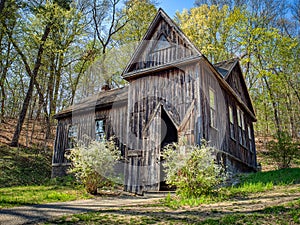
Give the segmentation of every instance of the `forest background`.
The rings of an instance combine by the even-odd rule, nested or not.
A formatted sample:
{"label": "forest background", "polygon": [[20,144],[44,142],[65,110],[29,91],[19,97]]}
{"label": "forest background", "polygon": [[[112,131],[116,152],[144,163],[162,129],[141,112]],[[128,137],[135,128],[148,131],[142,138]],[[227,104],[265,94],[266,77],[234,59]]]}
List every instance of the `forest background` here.
{"label": "forest background", "polygon": [[[158,3],[152,0],[43,0],[0,0],[0,125],[13,118],[15,122],[13,135],[9,139],[11,146],[18,146],[21,132],[26,121],[34,121],[30,131],[31,135],[26,135],[26,145],[30,145],[36,126],[42,126],[45,132],[41,138],[44,146],[53,142],[56,121],[52,118],[57,112],[73,104],[77,101],[100,91],[103,85],[108,85],[112,88],[127,85],[121,78],[121,74],[136,46],[143,36],[157,10]],[[252,98],[258,121],[255,126],[256,136],[269,137],[283,131],[296,141],[300,138],[300,0],[196,0],[193,8],[176,13],[174,20],[189,38],[212,63],[238,57],[241,61],[244,76]]]}

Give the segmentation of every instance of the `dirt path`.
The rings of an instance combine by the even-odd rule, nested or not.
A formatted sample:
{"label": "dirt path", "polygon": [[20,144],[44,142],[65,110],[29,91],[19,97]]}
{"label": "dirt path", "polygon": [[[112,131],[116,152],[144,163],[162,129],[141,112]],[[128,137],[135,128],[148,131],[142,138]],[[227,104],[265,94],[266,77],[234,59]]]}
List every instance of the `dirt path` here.
{"label": "dirt path", "polygon": [[162,196],[134,197],[97,198],[89,200],[75,201],[63,203],[55,203],[40,205],[14,208],[10,209],[0,210],[0,224],[6,225],[29,224],[38,224],[51,219],[60,217],[64,215],[69,215],[82,213],[92,211],[97,211],[101,214],[106,215],[113,215],[121,217],[132,218],[146,216],[153,218],[158,218],[175,221],[185,221],[193,223],[206,218],[217,218],[223,215],[238,213],[253,213],[268,207],[282,205],[292,201],[300,199],[300,185],[294,185],[289,188],[283,188],[264,193],[254,194],[245,199],[239,199],[231,201],[212,204],[203,205],[196,207],[185,207],[175,210],[156,204]]}
{"label": "dirt path", "polygon": [[134,206],[134,207],[152,203],[159,199],[156,197],[149,198],[133,197],[114,197],[112,198],[98,198],[86,200],[81,200],[66,202],[44,204],[38,205],[18,207],[7,209],[0,209],[0,225],[12,225],[31,224],[35,224],[42,221],[46,221],[51,219],[55,217],[60,217],[65,215],[69,215],[76,214],[93,211],[97,211],[105,209],[109,209],[118,208],[126,206]]}

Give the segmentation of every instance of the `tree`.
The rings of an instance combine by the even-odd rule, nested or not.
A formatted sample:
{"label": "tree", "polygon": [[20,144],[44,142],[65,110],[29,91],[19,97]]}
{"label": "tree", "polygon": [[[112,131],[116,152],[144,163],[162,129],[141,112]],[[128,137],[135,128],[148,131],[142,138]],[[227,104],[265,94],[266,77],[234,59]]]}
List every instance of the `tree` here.
{"label": "tree", "polygon": [[237,27],[244,21],[244,17],[241,11],[239,10],[230,11],[226,5],[219,9],[216,5],[209,6],[205,5],[201,5],[200,7],[193,8],[189,11],[186,10],[181,13],[176,13],[176,19],[180,26],[183,31],[208,59],[214,63],[230,58],[235,56],[239,49],[237,48],[236,43],[235,36]]}
{"label": "tree", "polygon": [[[7,1],[3,0],[0,3],[0,15],[1,13],[0,20],[1,20],[0,27],[1,27],[0,32],[0,100],[1,104],[0,109],[0,123],[3,121],[5,114],[6,89],[6,85],[7,75],[9,71],[11,65],[15,57],[11,41],[9,40],[5,34],[5,32],[2,25],[4,23],[9,23],[10,29],[14,29],[16,22],[16,18],[15,13],[9,12],[7,11],[9,10],[4,10],[5,2]],[[12,8],[16,8],[16,4],[11,3],[10,7]]]}
{"label": "tree", "polygon": [[[35,85],[39,89],[38,84],[36,80],[41,65],[42,57],[44,52],[45,46],[46,41],[55,22],[55,16],[53,11],[55,11],[55,7],[61,7],[57,4],[63,4],[62,6],[66,7],[65,3],[68,1],[61,1],[57,3],[46,3],[45,6],[41,6],[40,9],[43,15],[48,17],[48,19],[43,30],[41,37],[38,41],[37,46],[37,50],[34,64],[33,69],[31,68],[25,53],[18,44],[16,39],[14,38],[12,29],[11,31],[5,22],[3,26],[9,39],[17,52],[21,58],[24,64],[26,71],[30,78],[28,89],[25,97],[16,127],[13,138],[11,142],[11,146],[17,146],[18,144],[19,138],[26,115]],[[42,102],[44,97],[40,96],[40,98]]]}
{"label": "tree", "polygon": [[150,24],[151,20],[155,15],[157,11],[156,7],[156,3],[150,0],[128,0],[125,5],[123,9],[124,15],[125,13],[124,21],[128,21],[127,22],[123,29],[114,36],[113,39],[117,44],[118,46],[131,44],[132,43],[136,44],[141,41],[147,30]]}
{"label": "tree", "polygon": [[268,148],[270,157],[276,162],[279,168],[280,169],[284,168],[288,168],[292,165],[291,164],[294,159],[299,158],[300,150],[300,143],[294,142],[290,135],[286,132],[279,132],[274,136],[275,140],[270,141],[268,144]]}

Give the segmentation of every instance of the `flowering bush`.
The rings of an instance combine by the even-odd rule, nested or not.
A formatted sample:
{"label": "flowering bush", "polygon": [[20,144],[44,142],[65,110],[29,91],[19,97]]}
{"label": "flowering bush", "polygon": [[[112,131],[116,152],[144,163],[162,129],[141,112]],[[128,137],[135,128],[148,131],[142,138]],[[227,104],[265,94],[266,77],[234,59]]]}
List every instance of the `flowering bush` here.
{"label": "flowering bush", "polygon": [[76,178],[84,184],[86,189],[88,193],[95,194],[97,193],[97,188],[102,187],[106,185],[111,185],[119,181],[120,178],[115,173],[114,168],[120,157],[120,152],[116,146],[112,139],[108,140],[104,140],[100,142],[96,141],[91,141],[89,145],[80,144],[72,150],[68,157],[72,162],[72,166],[69,171],[75,174]]}
{"label": "flowering bush", "polygon": [[165,160],[164,164],[163,164],[166,175],[166,180],[167,184],[171,185],[175,185],[177,188],[177,194],[182,197],[188,198],[193,197],[198,197],[204,194],[208,194],[218,185],[226,178],[224,169],[220,165],[215,162],[215,157],[214,155],[216,151],[213,147],[209,147],[205,141],[203,142],[204,144],[200,146],[192,146],[186,145],[185,140],[181,138],[179,143],[174,143],[165,147],[162,155]]}

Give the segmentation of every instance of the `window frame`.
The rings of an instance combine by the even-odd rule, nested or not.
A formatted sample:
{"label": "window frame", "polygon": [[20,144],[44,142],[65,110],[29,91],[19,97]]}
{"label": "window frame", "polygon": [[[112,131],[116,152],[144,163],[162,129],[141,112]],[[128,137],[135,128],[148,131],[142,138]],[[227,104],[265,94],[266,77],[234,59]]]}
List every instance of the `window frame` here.
{"label": "window frame", "polygon": [[238,125],[238,133],[239,139],[239,143],[246,148],[247,148],[247,137],[246,139],[247,135],[246,124],[244,113],[238,106],[237,109]]}
{"label": "window frame", "polygon": [[152,53],[158,52],[172,47],[172,45],[168,40],[167,36],[166,35],[162,33],[156,41],[156,42],[152,51]]}
{"label": "window frame", "polygon": [[249,123],[248,125],[248,135],[249,145],[249,149],[252,153],[253,151],[253,142],[252,129]]}
{"label": "window frame", "polygon": [[71,123],[68,127],[67,140],[67,146],[66,150],[69,150],[75,147],[77,141],[76,141],[78,137],[78,128],[77,124],[72,125]]}
{"label": "window frame", "polygon": [[230,136],[233,140],[237,140],[235,138],[235,133],[234,118],[233,111],[233,107],[229,105],[228,107],[229,121],[229,128]]}
{"label": "window frame", "polygon": [[[99,141],[100,142],[106,139],[106,135],[105,130],[106,123],[105,118],[98,118],[100,119],[96,119],[95,122],[95,141]],[[102,123],[100,131],[97,131],[97,125],[98,123],[96,122],[102,122]]]}
{"label": "window frame", "polygon": [[243,137],[243,127],[242,123],[243,125],[242,119],[243,121],[243,113],[239,107],[237,107],[237,111],[238,125],[238,136],[239,142],[242,146],[244,144]]}
{"label": "window frame", "polygon": [[[213,128],[217,129],[216,122],[217,124],[217,116],[216,97],[216,93],[214,89],[210,87],[209,88],[209,98],[210,114],[210,126]],[[213,102],[211,101],[213,98]]]}

